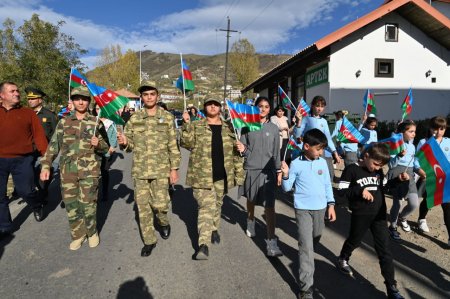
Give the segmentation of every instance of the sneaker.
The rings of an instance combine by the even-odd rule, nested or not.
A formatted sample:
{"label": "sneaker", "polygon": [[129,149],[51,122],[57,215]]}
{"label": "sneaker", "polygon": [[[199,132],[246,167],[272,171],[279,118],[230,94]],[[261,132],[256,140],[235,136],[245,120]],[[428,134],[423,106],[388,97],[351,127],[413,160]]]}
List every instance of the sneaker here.
{"label": "sneaker", "polygon": [[397,288],[398,287],[394,284],[395,285],[386,285],[387,289],[387,291],[388,299],[404,299],[404,297],[402,296]]}
{"label": "sneaker", "polygon": [[249,237],[255,237],[255,219],[252,220],[248,219],[247,220],[247,224],[246,235]]}
{"label": "sneaker", "polygon": [[419,224],[418,228],[420,232],[424,233],[428,233],[430,231],[428,226],[427,223],[426,219],[419,219]]}
{"label": "sneaker", "polygon": [[298,298],[301,299],[313,299],[314,297],[313,298],[313,293],[312,288],[311,288],[306,291],[300,291],[299,295],[298,293]]}
{"label": "sneaker", "polygon": [[411,232],[411,228],[406,219],[402,218],[400,218],[398,222],[398,223],[405,232]]}
{"label": "sneaker", "polygon": [[396,241],[402,240],[401,239],[399,232],[398,234],[397,228],[398,227],[389,226],[389,232],[391,239],[395,240]]}
{"label": "sneaker", "polygon": [[93,248],[98,246],[99,244],[99,237],[97,231],[95,234],[90,237],[88,237],[88,241],[89,247]]}
{"label": "sneaker", "polygon": [[350,266],[349,265],[347,260],[343,258],[339,258],[337,262],[337,268],[343,273],[350,276],[353,276],[353,272]]}
{"label": "sneaker", "polygon": [[267,256],[272,257],[276,257],[281,256],[283,255],[279,248],[277,244],[277,239],[268,239],[266,240],[265,240],[267,244]]}
{"label": "sneaker", "polygon": [[82,245],[85,241],[86,243],[87,238],[88,237],[84,236],[80,238],[72,241],[69,246],[69,249],[74,251],[79,249]]}

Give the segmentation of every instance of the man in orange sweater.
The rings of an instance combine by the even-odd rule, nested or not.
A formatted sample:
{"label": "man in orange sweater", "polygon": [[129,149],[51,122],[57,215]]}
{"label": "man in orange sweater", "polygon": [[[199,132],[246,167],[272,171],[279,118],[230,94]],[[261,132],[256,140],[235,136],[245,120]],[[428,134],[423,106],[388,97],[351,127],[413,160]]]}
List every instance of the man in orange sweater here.
{"label": "man in orange sweater", "polygon": [[1,134],[0,141],[0,236],[11,233],[13,229],[11,215],[9,209],[9,200],[6,194],[7,184],[10,173],[13,179],[16,190],[20,196],[28,202],[32,207],[35,219],[39,222],[43,220],[44,216],[42,198],[39,197],[34,183],[34,176],[33,165],[34,161],[33,152],[35,148],[40,152],[41,156],[45,153],[47,146],[47,140],[42,126],[35,112],[29,108],[25,108],[20,105],[20,93],[16,84],[12,82],[2,82],[0,85],[0,97],[1,101],[0,110],[0,130]]}

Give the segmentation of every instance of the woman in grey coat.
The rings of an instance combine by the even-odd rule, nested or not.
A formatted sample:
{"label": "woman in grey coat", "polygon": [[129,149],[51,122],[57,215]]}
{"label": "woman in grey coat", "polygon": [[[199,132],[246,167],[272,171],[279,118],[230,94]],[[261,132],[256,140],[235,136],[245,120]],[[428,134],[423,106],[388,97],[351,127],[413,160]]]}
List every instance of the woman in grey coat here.
{"label": "woman in grey coat", "polygon": [[255,205],[260,205],[265,207],[265,217],[267,229],[267,256],[274,257],[282,255],[277,243],[275,236],[275,188],[281,184],[280,140],[279,135],[279,129],[275,124],[271,123],[269,118],[270,106],[268,98],[264,97],[258,97],[254,105],[259,107],[262,126],[262,130],[249,132],[243,129],[241,138],[237,145],[238,150],[242,153],[245,158],[244,167],[246,171],[246,178],[244,184],[244,195],[247,199],[247,226],[246,233],[248,237],[255,237],[255,222],[254,213]]}

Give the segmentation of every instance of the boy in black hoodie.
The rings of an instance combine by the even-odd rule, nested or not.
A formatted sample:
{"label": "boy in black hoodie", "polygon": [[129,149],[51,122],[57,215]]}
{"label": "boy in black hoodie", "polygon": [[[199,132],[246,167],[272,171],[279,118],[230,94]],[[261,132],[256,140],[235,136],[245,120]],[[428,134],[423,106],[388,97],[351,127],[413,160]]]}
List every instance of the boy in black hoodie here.
{"label": "boy in black hoodie", "polygon": [[384,194],[382,189],[384,177],[381,167],[389,161],[390,157],[388,149],[385,144],[374,144],[366,149],[361,155],[362,159],[355,163],[349,165],[345,168],[340,180],[338,195],[348,198],[349,206],[352,212],[351,219],[351,224],[349,236],[343,245],[337,264],[338,269],[345,274],[352,276],[353,272],[348,263],[350,257],[352,253],[360,244],[367,230],[370,230],[374,239],[374,246],[379,259],[382,274],[385,280],[388,298],[392,298],[399,299],[403,298],[399,292],[396,286],[395,276],[392,255],[389,246],[389,234],[387,230],[387,212]]}

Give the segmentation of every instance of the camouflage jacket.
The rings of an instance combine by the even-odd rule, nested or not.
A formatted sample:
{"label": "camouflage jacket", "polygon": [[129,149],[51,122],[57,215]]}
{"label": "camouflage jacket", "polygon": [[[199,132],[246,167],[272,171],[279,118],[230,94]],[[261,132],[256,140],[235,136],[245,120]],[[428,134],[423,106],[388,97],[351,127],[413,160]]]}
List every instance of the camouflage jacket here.
{"label": "camouflage jacket", "polygon": [[128,140],[128,144],[124,149],[129,152],[133,151],[134,154],[133,159],[132,174],[133,178],[143,179],[168,178],[171,170],[179,168],[181,157],[177,142],[173,115],[159,107],[155,116],[149,116],[144,108],[132,115],[125,128],[124,134]]}
{"label": "camouflage jacket", "polygon": [[[212,147],[212,132],[205,118],[201,120],[192,122],[183,125],[181,139],[181,146],[191,151],[186,181],[186,184],[195,188],[202,188],[209,189],[213,184],[212,161],[211,155]],[[228,190],[237,185],[242,185],[244,181],[243,158],[242,159],[234,146],[235,142],[235,135],[233,130],[229,124],[223,122],[222,129],[222,136],[224,152],[224,164],[227,177],[228,186]]]}
{"label": "camouflage jacket", "polygon": [[96,135],[99,139],[99,145],[95,149],[91,146],[90,141],[94,133],[94,129],[96,125],[96,117],[87,113],[82,120],[78,120],[75,113],[59,121],[57,125],[46,152],[40,161],[43,169],[49,170],[53,162],[59,153],[61,154],[59,163],[62,174],[74,173],[78,178],[95,177],[100,177],[101,156],[107,151],[109,147],[104,138],[106,133],[101,122],[98,123]]}

